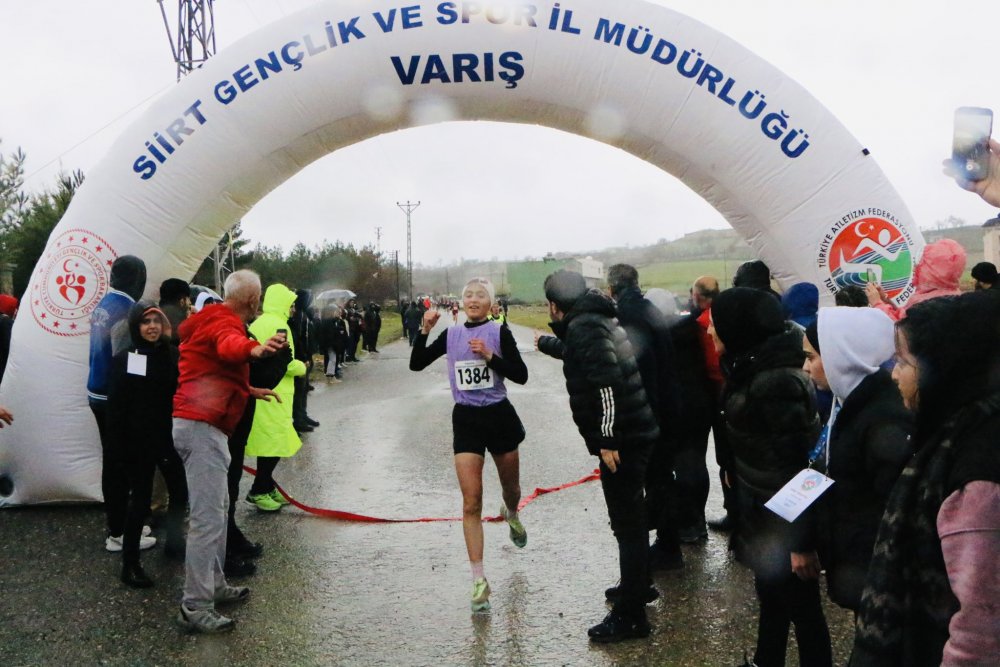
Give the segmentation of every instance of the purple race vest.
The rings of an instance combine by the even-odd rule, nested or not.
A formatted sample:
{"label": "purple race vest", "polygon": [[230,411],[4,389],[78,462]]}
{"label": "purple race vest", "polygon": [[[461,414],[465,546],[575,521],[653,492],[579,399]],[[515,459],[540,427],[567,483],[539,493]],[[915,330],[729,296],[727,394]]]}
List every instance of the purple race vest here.
{"label": "purple race vest", "polygon": [[505,399],[507,394],[503,377],[487,367],[485,359],[472,352],[468,343],[475,338],[484,340],[488,349],[495,355],[500,354],[500,325],[494,321],[471,328],[462,325],[453,326],[448,329],[447,340],[447,355],[452,395],[457,404],[480,407],[497,403]]}

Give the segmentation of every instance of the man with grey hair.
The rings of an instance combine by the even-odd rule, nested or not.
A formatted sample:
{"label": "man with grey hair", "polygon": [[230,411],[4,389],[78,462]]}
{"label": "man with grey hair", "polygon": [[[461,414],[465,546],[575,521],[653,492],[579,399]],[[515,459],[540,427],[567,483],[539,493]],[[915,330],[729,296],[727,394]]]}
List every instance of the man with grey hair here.
{"label": "man with grey hair", "polygon": [[247,337],[245,325],[256,316],[261,296],[260,277],[251,271],[241,270],[230,275],[225,282],[225,303],[207,306],[181,324],[178,386],[174,398],[173,438],[175,447],[184,463],[190,497],[190,520],[186,551],[185,582],[178,622],[188,630],[214,634],[232,629],[235,621],[216,612],[215,604],[243,601],[249,594],[249,588],[228,586],[223,571],[226,551],[228,498],[227,475],[230,459],[227,441],[242,416],[247,400],[277,398],[273,391],[249,386],[249,361],[274,355],[288,344],[280,333],[262,344]]}

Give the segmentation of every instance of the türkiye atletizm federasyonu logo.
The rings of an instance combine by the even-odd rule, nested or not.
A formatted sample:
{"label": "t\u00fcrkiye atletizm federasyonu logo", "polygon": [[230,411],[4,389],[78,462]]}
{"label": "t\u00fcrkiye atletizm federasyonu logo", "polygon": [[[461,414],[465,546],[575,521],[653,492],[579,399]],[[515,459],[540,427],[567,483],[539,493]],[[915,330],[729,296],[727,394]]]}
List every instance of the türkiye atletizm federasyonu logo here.
{"label": "t\u00fcrkiye atletizm federasyonu logo", "polygon": [[818,258],[819,266],[828,270],[830,275],[824,281],[828,289],[835,292],[849,286],[865,287],[870,281],[880,284],[891,301],[900,304],[909,297],[913,289],[911,282],[913,268],[912,239],[905,229],[889,211],[873,207],[856,209],[842,216],[824,236],[820,244]]}

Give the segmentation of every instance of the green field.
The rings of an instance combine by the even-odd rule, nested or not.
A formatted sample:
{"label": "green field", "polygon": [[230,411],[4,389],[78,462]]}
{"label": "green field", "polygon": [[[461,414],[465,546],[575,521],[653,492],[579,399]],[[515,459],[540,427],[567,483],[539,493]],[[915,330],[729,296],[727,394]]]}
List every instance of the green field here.
{"label": "green field", "polygon": [[695,260],[663,262],[637,267],[641,286],[643,290],[655,287],[666,289],[681,297],[687,294],[694,280],[700,276],[707,275],[717,278],[722,289],[731,285],[733,276],[737,268],[747,260],[743,259],[726,260]]}

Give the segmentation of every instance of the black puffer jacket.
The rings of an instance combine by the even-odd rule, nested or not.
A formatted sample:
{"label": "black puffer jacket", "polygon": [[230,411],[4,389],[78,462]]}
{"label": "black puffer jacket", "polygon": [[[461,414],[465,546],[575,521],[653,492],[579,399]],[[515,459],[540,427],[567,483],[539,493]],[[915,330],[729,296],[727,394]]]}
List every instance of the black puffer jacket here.
{"label": "black puffer jacket", "polygon": [[635,358],[625,331],[617,324],[614,302],[596,290],[591,290],[581,297],[562,321],[550,324],[556,337],[544,336],[539,341],[539,351],[562,360],[574,420],[591,454],[598,455],[601,449],[624,450],[639,443],[653,443],[659,436],[658,424],[647,401]]}
{"label": "black puffer jacket", "polygon": [[847,397],[836,418],[830,440],[830,467],[826,472],[836,482],[809,512],[816,511],[820,519],[820,557],[826,570],[830,598],[840,606],[857,610],[880,523],[892,488],[912,455],[910,435],[913,429],[913,416],[904,406],[898,389],[887,371],[881,369],[865,378]]}
{"label": "black puffer jacket", "polygon": [[667,319],[659,309],[643,296],[638,288],[627,288],[616,296],[619,324],[625,329],[632,347],[643,383],[647,399],[656,417],[663,436],[668,430],[672,434],[676,431],[680,408],[679,393],[676,374],[674,349]]}
{"label": "black puffer jacket", "polygon": [[790,524],[765,508],[764,503],[808,464],[808,455],[817,440],[820,430],[813,384],[801,368],[805,357],[799,342],[800,338],[789,326],[784,332],[767,338],[761,345],[734,359],[723,356],[723,367],[727,373],[727,384],[723,399],[727,435],[733,452],[741,526],[734,538],[737,557],[757,571],[789,567],[788,556],[789,551],[808,551],[815,548],[814,520],[807,513]]}

